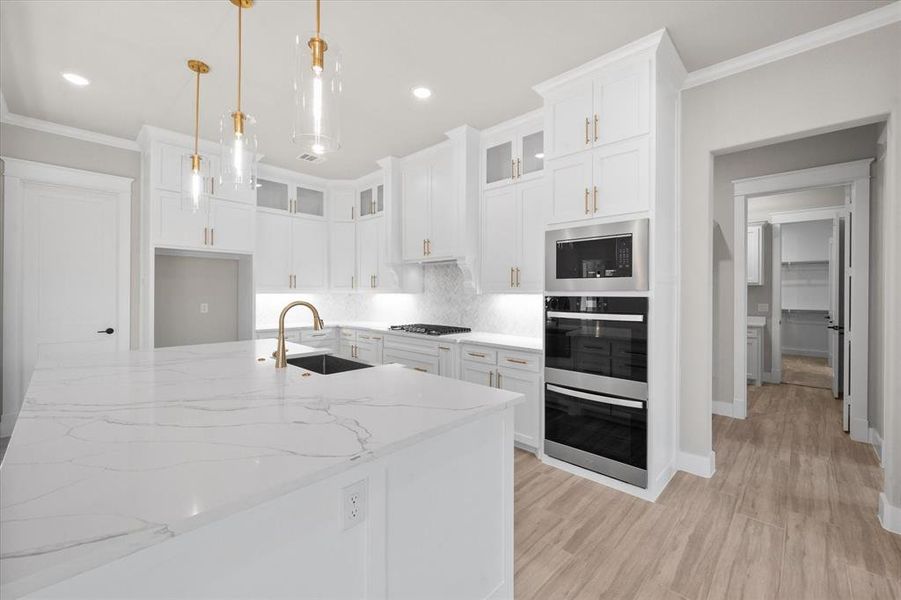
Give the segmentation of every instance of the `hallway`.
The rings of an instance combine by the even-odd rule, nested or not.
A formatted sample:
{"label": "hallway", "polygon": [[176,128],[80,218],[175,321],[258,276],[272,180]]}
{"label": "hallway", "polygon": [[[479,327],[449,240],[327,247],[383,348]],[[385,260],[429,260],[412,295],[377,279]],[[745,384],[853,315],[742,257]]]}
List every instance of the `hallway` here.
{"label": "hallway", "polygon": [[516,452],[515,570],[517,598],[660,598],[700,600],[708,598],[813,598],[895,599],[901,597],[901,538],[881,528],[876,516],[878,494],[882,487],[882,473],[871,445],[854,442],[841,431],[841,402],[832,398],[829,390],[793,385],[768,385],[748,388],[749,414],[745,421],[713,416],[717,472],[710,480],[678,472],[657,503],[648,503],[543,465],[529,453]]}
{"label": "hallway", "polygon": [[782,365],[782,383],[820,388],[831,389],[833,378],[833,369],[827,363],[825,358],[783,354]]}

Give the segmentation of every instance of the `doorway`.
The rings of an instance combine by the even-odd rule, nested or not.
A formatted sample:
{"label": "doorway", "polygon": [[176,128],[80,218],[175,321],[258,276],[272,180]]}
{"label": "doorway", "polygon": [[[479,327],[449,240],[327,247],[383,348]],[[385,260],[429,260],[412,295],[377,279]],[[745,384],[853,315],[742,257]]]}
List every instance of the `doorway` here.
{"label": "doorway", "polygon": [[[870,159],[735,181],[735,233],[746,241],[735,245],[735,398],[747,403],[747,378],[761,385],[769,347],[768,381],[831,389],[834,397],[842,397],[842,427],[855,441],[869,441],[867,394],[869,218],[869,177]],[[769,320],[757,316],[758,311],[770,315]],[[863,267],[854,269],[852,259]]]}
{"label": "doorway", "polygon": [[131,179],[21,160],[4,158],[4,224],[3,405],[2,435],[7,436],[11,431],[33,370],[41,359],[97,352],[127,350],[130,342],[129,318],[130,310],[130,227]]}

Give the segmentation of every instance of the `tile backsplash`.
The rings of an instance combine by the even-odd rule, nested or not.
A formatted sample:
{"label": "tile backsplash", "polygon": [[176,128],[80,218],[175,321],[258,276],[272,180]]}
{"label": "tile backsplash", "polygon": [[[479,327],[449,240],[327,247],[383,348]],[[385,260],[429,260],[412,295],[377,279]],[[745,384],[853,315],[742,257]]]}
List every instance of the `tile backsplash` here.
{"label": "tile backsplash", "polygon": [[[456,264],[438,264],[424,266],[424,292],[420,294],[392,293],[373,294],[357,293],[285,294],[258,294],[256,300],[256,323],[258,328],[276,327],[279,313],[285,304],[296,299],[306,300],[315,305],[326,322],[357,321],[383,322],[393,324],[420,322],[465,326],[477,331],[536,337],[542,336],[542,296],[538,294],[476,294],[464,287],[462,273]],[[311,321],[308,311],[294,309],[287,317],[288,325],[305,325]]]}

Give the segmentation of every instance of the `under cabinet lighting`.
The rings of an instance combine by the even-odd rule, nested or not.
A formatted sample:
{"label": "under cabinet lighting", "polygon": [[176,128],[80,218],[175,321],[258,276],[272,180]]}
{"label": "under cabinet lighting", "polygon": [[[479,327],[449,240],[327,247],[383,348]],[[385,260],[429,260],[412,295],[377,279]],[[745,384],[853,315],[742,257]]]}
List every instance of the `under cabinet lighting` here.
{"label": "under cabinet lighting", "polygon": [[428,99],[432,95],[432,91],[428,88],[424,87],[416,87],[412,89],[412,94],[418,99],[423,100]]}

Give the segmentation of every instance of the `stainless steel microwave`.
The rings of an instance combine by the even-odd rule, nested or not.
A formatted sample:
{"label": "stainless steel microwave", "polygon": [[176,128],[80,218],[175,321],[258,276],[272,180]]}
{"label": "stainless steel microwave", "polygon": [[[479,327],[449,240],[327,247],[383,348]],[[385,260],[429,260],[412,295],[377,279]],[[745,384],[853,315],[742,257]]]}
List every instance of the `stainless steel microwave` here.
{"label": "stainless steel microwave", "polygon": [[649,219],[638,219],[630,221],[584,226],[546,232],[546,289],[550,292],[643,291],[648,290],[649,248]]}

